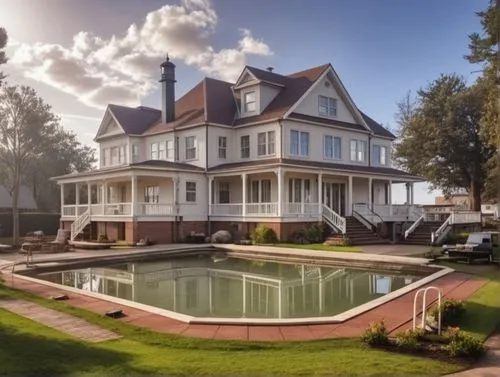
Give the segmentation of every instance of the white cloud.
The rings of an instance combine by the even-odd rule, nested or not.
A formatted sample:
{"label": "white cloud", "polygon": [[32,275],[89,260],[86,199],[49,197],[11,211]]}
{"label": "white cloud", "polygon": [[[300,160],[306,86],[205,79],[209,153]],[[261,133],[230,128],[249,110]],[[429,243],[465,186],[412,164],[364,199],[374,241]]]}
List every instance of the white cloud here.
{"label": "white cloud", "polygon": [[142,97],[151,92],[156,86],[159,64],[167,52],[174,61],[182,61],[212,76],[231,81],[236,79],[246,61],[248,55],[270,56],[273,52],[263,40],[254,38],[250,30],[242,29],[242,35],[236,47],[215,51],[210,40],[217,26],[218,19],[215,11],[207,0],[182,0],[181,5],[168,5],[147,14],[142,25],[132,24],[122,35],[104,39],[89,32],[80,32],[73,37],[73,44],[67,47],[56,44],[17,44],[10,63],[24,70],[26,76],[57,88],[78,98],[82,102],[92,107],[103,108],[109,103],[117,103],[134,106],[139,104]]}

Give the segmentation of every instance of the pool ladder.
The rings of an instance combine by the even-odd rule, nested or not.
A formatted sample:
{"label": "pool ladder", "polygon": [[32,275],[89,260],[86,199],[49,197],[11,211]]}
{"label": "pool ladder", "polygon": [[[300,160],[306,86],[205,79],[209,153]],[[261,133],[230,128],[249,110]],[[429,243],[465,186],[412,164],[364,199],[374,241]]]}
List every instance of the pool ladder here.
{"label": "pool ladder", "polygon": [[[426,320],[426,315],[427,309],[426,304],[426,300],[428,292],[433,290],[438,292],[438,308],[441,309],[442,294],[440,289],[434,286],[430,287],[424,288],[419,289],[415,294],[414,298],[413,313],[413,330],[417,329],[416,328],[417,312],[417,300],[420,294],[423,293],[422,309],[422,313],[421,328],[425,330]],[[442,315],[440,309],[438,312],[438,335],[441,335]]]}

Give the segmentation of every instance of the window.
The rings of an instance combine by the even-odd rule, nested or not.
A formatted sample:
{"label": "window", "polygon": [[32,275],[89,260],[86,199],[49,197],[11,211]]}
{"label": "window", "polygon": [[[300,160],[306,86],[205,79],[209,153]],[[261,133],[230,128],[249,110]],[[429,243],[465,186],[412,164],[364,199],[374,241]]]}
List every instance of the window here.
{"label": "window", "polygon": [[159,201],[159,186],[146,186],[145,188],[144,195],[144,199],[145,203],[158,203]]}
{"label": "window", "polygon": [[219,203],[230,203],[230,192],[229,183],[225,182],[220,182],[218,186],[219,186]]}
{"label": "window", "polygon": [[244,112],[246,113],[251,112],[255,112],[256,110],[256,93],[257,92],[253,91],[252,92],[248,92],[244,94]]}
{"label": "window", "polygon": [[241,158],[249,158],[250,156],[250,136],[248,135],[244,135],[246,136],[241,136],[240,142],[241,144]]}
{"label": "window", "polygon": [[302,194],[304,194],[304,202],[312,202],[312,190],[311,181],[310,179],[291,178],[289,181],[289,189],[288,202],[293,203],[302,203]]}
{"label": "window", "polygon": [[119,155],[118,154],[119,164],[125,164],[126,162],[126,150],[125,146],[120,146],[118,151]]}
{"label": "window", "polygon": [[220,159],[226,159],[227,155],[227,138],[222,136],[218,138],[218,155]]}
{"label": "window", "polygon": [[174,153],[175,161],[179,161],[180,159],[180,154],[179,147],[180,149],[179,137],[175,137],[175,145],[174,147],[175,151]]}
{"label": "window", "polygon": [[158,158],[160,160],[165,160],[166,158],[165,141],[164,143],[163,141],[159,143],[159,146],[158,151],[159,149]]}
{"label": "window", "polygon": [[150,149],[151,147],[151,160],[157,160],[158,158],[158,144],[156,143],[152,143]]}
{"label": "window", "polygon": [[170,161],[172,161],[174,156],[174,144],[173,140],[167,140],[166,143],[166,159]]}
{"label": "window", "polygon": [[111,165],[113,166],[118,164],[118,147],[115,147],[111,148]]}
{"label": "window", "polygon": [[195,136],[185,137],[185,156],[186,160],[191,160],[196,159],[196,138]]}
{"label": "window", "polygon": [[106,148],[103,148],[101,151],[101,164],[102,166],[106,166],[107,165],[106,154]]}
{"label": "window", "polygon": [[196,202],[196,182],[186,182],[186,202]]}
{"label": "window", "polygon": [[309,156],[309,132],[301,132],[293,130],[291,131],[290,148],[290,154],[296,156]]}
{"label": "window", "polygon": [[328,135],[324,135],[324,157],[328,159],[333,159],[340,160],[341,158],[341,138]]}
{"label": "window", "polygon": [[337,102],[335,98],[323,96],[321,95],[320,94],[318,102],[319,108],[319,114],[323,116],[332,117],[336,117],[337,115]]}
{"label": "window", "polygon": [[386,165],[386,155],[387,151],[386,147],[378,145],[373,145],[373,153],[372,164],[375,165]]}
{"label": "window", "polygon": [[133,144],[132,147],[132,155],[134,160],[138,158],[139,156],[139,146],[137,144]]}
{"label": "window", "polygon": [[350,157],[351,161],[360,161],[362,162],[366,160],[366,150],[367,142],[363,140],[351,140],[350,145]]}
{"label": "window", "polygon": [[258,155],[261,156],[267,155],[271,155],[275,154],[275,131],[269,131],[267,132],[259,133],[258,136]]}
{"label": "window", "polygon": [[250,203],[271,203],[271,180],[267,179],[262,180],[255,180],[251,181],[250,188]]}

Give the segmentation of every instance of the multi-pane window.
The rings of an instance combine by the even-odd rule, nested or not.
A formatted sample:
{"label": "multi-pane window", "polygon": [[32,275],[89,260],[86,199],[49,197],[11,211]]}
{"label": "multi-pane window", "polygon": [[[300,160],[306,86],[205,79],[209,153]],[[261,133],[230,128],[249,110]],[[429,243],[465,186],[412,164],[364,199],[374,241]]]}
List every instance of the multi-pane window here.
{"label": "multi-pane window", "polygon": [[119,164],[125,164],[126,162],[126,150],[125,146],[120,146],[118,152],[118,156]]}
{"label": "multi-pane window", "polygon": [[324,157],[328,159],[333,159],[340,160],[341,158],[341,139],[340,137],[336,137],[329,135],[325,135],[324,138]]}
{"label": "multi-pane window", "polygon": [[186,182],[186,202],[196,202],[196,182]]}
{"label": "multi-pane window", "polygon": [[150,154],[151,160],[157,160],[158,158],[158,143],[152,143],[150,149],[151,147],[151,152]]}
{"label": "multi-pane window", "polygon": [[230,203],[230,188],[229,183],[225,182],[220,182],[218,186],[219,188],[219,203]]}
{"label": "multi-pane window", "polygon": [[180,149],[179,137],[175,137],[175,144],[174,148],[175,150],[174,155],[175,161],[179,161],[180,159]]}
{"label": "multi-pane window", "polygon": [[291,130],[290,141],[290,155],[297,156],[309,156],[309,133],[307,132],[295,131],[297,130]]}
{"label": "multi-pane window", "polygon": [[246,136],[241,136],[240,140],[241,148],[241,158],[249,158],[250,156],[250,136],[248,135],[244,135]]}
{"label": "multi-pane window", "polygon": [[291,178],[289,181],[289,190],[288,201],[291,203],[302,203],[302,195],[304,195],[304,202],[312,202],[311,180],[309,179]]}
{"label": "multi-pane window", "polygon": [[132,146],[132,155],[134,162],[139,156],[139,146],[140,145],[134,144]]}
{"label": "multi-pane window", "polygon": [[106,148],[105,148],[101,149],[100,157],[101,159],[101,164],[102,166],[106,166],[107,165],[106,152]]}
{"label": "multi-pane window", "polygon": [[252,92],[248,92],[244,94],[244,111],[245,113],[252,112],[256,111],[256,93],[257,92],[253,91]]}
{"label": "multi-pane window", "polygon": [[166,159],[170,161],[172,161],[174,156],[174,144],[173,140],[167,140],[166,143]]}
{"label": "multi-pane window", "polygon": [[251,181],[250,188],[250,203],[271,203],[271,180],[267,179],[261,180],[255,180]]}
{"label": "multi-pane window", "polygon": [[319,98],[318,103],[319,107],[318,105],[319,114],[323,116],[332,117],[336,117],[337,115],[337,102],[335,98],[320,95]]}
{"label": "multi-pane window", "polygon": [[218,155],[220,159],[226,159],[227,155],[227,137],[220,136],[218,139]]}
{"label": "multi-pane window", "polygon": [[158,203],[159,201],[159,186],[146,186],[144,190],[144,202],[147,203]]}
{"label": "multi-pane window", "polygon": [[358,161],[362,162],[366,161],[366,156],[367,142],[363,140],[351,140],[350,143],[350,160],[353,161]]}
{"label": "multi-pane window", "polygon": [[275,131],[270,131],[266,132],[258,133],[258,155],[261,156],[267,155],[271,155],[275,154]]}
{"label": "multi-pane window", "polygon": [[386,165],[386,157],[387,151],[386,147],[378,145],[373,145],[373,159],[372,164],[375,165]]}
{"label": "multi-pane window", "polygon": [[118,164],[118,147],[115,147],[111,148],[111,165],[114,166]]}
{"label": "multi-pane window", "polygon": [[164,143],[163,141],[159,143],[158,154],[158,159],[161,160],[165,160],[166,158],[165,141]]}
{"label": "multi-pane window", "polygon": [[186,160],[192,160],[196,158],[196,137],[194,136],[190,136],[185,138],[185,156]]}

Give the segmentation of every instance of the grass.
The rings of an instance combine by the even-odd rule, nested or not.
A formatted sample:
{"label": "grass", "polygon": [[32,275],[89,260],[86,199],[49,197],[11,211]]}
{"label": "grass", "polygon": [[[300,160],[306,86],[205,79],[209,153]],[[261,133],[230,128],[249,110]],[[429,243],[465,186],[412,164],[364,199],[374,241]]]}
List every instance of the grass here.
{"label": "grass", "polygon": [[283,243],[272,245],[278,247],[291,248],[311,250],[316,250],[336,252],[363,252],[360,248],[353,246],[331,246],[323,245],[322,243],[306,244]]}
{"label": "grass", "polygon": [[366,376],[415,375],[433,376],[457,371],[464,366],[408,355],[397,354],[369,348],[356,339],[332,340],[305,342],[281,342],[269,343],[203,340],[155,333],[57,302],[47,300],[5,287],[0,284],[0,297],[28,299],[48,307],[77,316],[123,335],[123,339],[96,344],[89,344],[8,312],[0,311],[0,375],[65,375],[69,374],[102,375],[134,375],[143,374],[196,376]]}

